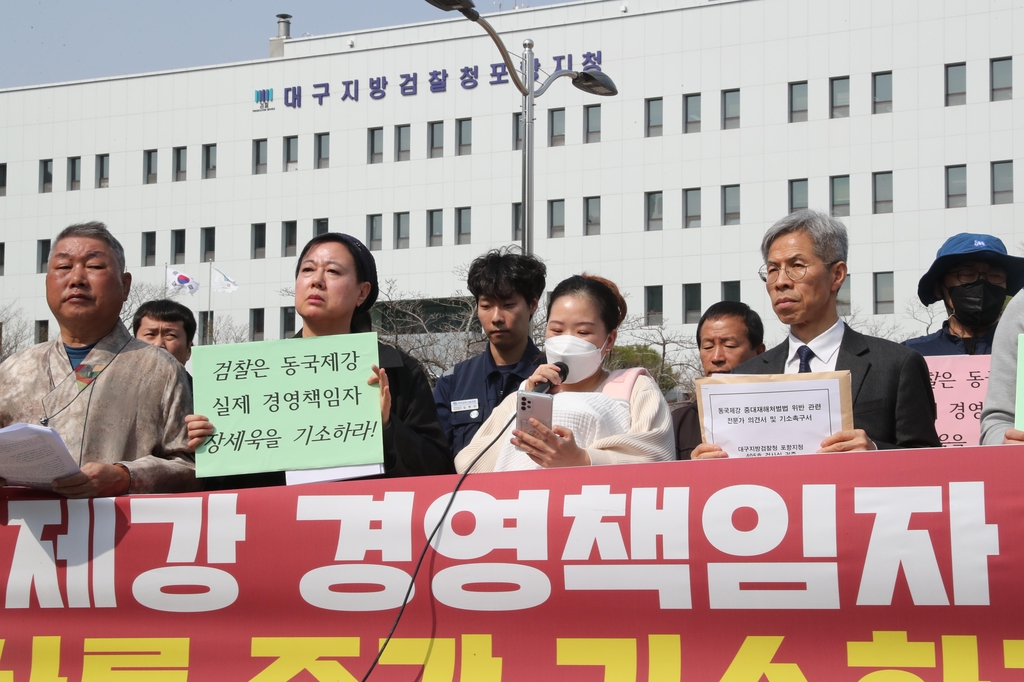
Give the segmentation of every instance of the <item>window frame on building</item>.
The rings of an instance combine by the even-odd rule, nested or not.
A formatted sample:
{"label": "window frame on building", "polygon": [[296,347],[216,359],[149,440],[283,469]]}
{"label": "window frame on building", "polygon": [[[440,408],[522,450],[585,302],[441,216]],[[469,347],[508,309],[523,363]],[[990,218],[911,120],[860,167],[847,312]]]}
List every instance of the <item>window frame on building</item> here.
{"label": "window frame on building", "polygon": [[393,219],[394,227],[394,235],[393,239],[394,247],[397,250],[410,248],[411,225],[409,212],[396,212]]}
{"label": "window frame on building", "polygon": [[662,231],[664,226],[664,195],[663,191],[645,192],[644,223],[644,232]]}
{"label": "window frame on building", "polygon": [[293,257],[297,255],[297,221],[293,220],[291,221],[282,221],[281,233],[282,237],[281,253],[282,257]]}
{"label": "window frame on building", "polygon": [[683,96],[683,108],[684,126],[683,133],[688,134],[701,132],[702,111],[702,104],[701,93],[691,93]]}
{"label": "window frame on building", "polygon": [[[957,164],[945,166],[945,188],[946,208],[962,208],[967,206],[967,168],[966,164]],[[962,185],[963,192],[953,192],[954,189],[961,189],[960,185]],[[953,177],[958,174],[962,177]]]}
{"label": "window frame on building", "polygon": [[[966,62],[944,64],[944,81],[945,107],[966,105],[967,83]],[[952,82],[962,80],[962,90],[952,90],[951,88],[961,84]]]}
{"label": "window frame on building", "polygon": [[849,118],[850,114],[850,76],[841,76],[829,78],[829,117],[832,119]]}
{"label": "window frame on building", "polygon": [[36,256],[37,274],[46,274],[48,271],[48,266],[52,245],[50,239],[37,239],[37,254]]}
{"label": "window frame on building", "polygon": [[[892,77],[893,75],[891,71],[872,73],[872,114],[892,113],[893,107]],[[887,99],[883,96],[888,95]]]}
{"label": "window frame on building", "polygon": [[[1013,185],[1013,160],[1006,160],[1004,161],[995,161],[991,162],[991,205],[1012,204],[1014,196]],[[1009,171],[1009,178],[1000,178],[997,174],[997,169],[1005,169],[1007,167]]]}
{"label": "window frame on building", "polygon": [[384,127],[372,127],[367,129],[367,163],[373,165],[382,164],[384,159]]}
{"label": "window frame on building", "polygon": [[249,312],[249,342],[264,340],[265,332],[265,308],[251,308]]}
{"label": "window frame on building", "polygon": [[472,211],[471,207],[457,207],[455,210],[455,241],[456,245],[467,245],[472,243]]}
{"label": "window frame on building", "polygon": [[202,146],[203,156],[202,160],[203,164],[203,179],[215,179],[217,176],[217,144],[206,144]]}
{"label": "window frame on building", "polygon": [[456,156],[467,156],[472,154],[472,118],[462,118],[455,121],[456,137]]}
{"label": "window frame on building", "polygon": [[282,141],[282,157],[283,161],[282,168],[283,172],[293,172],[299,170],[299,140],[298,136],[285,136]]}
{"label": "window frame on building", "polygon": [[200,250],[201,262],[214,262],[216,259],[216,227],[202,227],[200,233],[201,240],[200,243]]}
{"label": "window frame on building", "polygon": [[[789,193],[788,201],[789,213],[809,208],[809,183],[807,178],[790,179],[788,183]],[[798,203],[798,192],[802,192],[803,204]],[[802,187],[802,190],[798,189]]]}
{"label": "window frame on building", "polygon": [[557,147],[564,146],[566,141],[565,128],[565,108],[555,108],[548,110],[548,147]]}
{"label": "window frame on building", "polygon": [[370,214],[366,216],[366,246],[371,251],[379,251],[383,250],[383,214]]}
{"label": "window frame on building", "polygon": [[880,171],[872,174],[872,210],[873,214],[883,214],[894,212],[893,171]]}
{"label": "window frame on building", "polygon": [[[722,107],[722,130],[737,129],[741,127],[741,109],[740,88],[722,90],[722,95],[721,99]],[[730,98],[735,94],[735,116],[730,116]]]}
{"label": "window frame on building", "polygon": [[315,134],[314,141],[315,169],[324,169],[330,167],[330,132]]}
{"label": "window frame on building", "polygon": [[663,108],[663,98],[658,97],[645,99],[644,104],[645,137],[650,138],[663,136],[664,113]]}
{"label": "window frame on building", "polygon": [[156,184],[158,181],[158,168],[159,158],[158,149],[143,150],[143,184]]}
{"label": "window frame on building", "polygon": [[428,136],[427,134],[428,151],[427,158],[443,158],[444,154],[444,121],[431,121],[427,123]]}
{"label": "window frame on building", "polygon": [[252,175],[262,175],[267,174],[268,162],[268,142],[267,138],[253,139],[253,148]]}
{"label": "window frame on building", "polygon": [[683,284],[683,324],[693,324],[698,323],[702,313],[702,288],[701,283],[687,283]]}
{"label": "window frame on building", "polygon": [[650,285],[644,287],[644,300],[645,304],[644,313],[644,326],[661,326],[664,322],[664,310],[663,285]]}
{"label": "window frame on building", "polygon": [[266,246],[267,240],[267,227],[266,223],[252,223],[250,233],[250,260],[266,259],[267,255],[267,250]]}
{"label": "window frame on building", "polygon": [[[788,89],[789,106],[788,119],[790,123],[801,122],[806,122],[808,118],[809,103],[808,98],[808,81],[789,82]],[[803,109],[797,108],[802,99]],[[798,94],[798,90],[802,90],[802,95]]]}
{"label": "window frame on building", "polygon": [[549,239],[560,238],[564,238],[565,234],[565,199],[548,200],[547,220],[548,226],[547,235]]}
{"label": "window frame on building", "polygon": [[583,109],[584,116],[583,120],[584,128],[584,144],[600,143],[601,139],[601,104],[593,104],[591,105],[585,105]]}
{"label": "window frame on building", "polygon": [[411,158],[411,124],[395,125],[395,162],[409,161]]}
{"label": "window frame on building", "polygon": [[187,163],[188,147],[176,147],[172,149],[172,181],[177,182],[187,181]]}
{"label": "window frame on building", "polygon": [[[601,232],[601,196],[583,197],[583,232],[584,236],[598,236]],[[596,213],[596,221],[591,219]],[[596,210],[591,209],[596,206]]]}
{"label": "window frame on building", "polygon": [[[1012,100],[1013,96],[1012,77],[1012,57],[1002,57],[990,59],[989,77],[990,91],[990,101],[994,102],[1001,101]],[[1008,67],[1008,73],[999,75],[999,85],[997,88],[997,68],[1004,65]]]}
{"label": "window frame on building", "polygon": [[186,229],[174,229],[170,231],[170,263],[174,265],[184,264],[186,257]]}
{"label": "window frame on building", "polygon": [[830,197],[830,214],[835,217],[845,217],[850,215],[851,209],[850,184],[850,175],[841,175],[831,176],[829,181]]}
{"label": "window frame on building", "polygon": [[147,231],[141,233],[141,252],[140,265],[144,267],[156,266],[156,231]]}
{"label": "window frame on building", "polygon": [[[877,315],[886,314],[894,314],[895,310],[894,271],[888,271],[886,272],[877,272],[873,273],[873,314]],[[888,289],[889,298],[883,298],[882,294],[886,293]]]}
{"label": "window frame on building", "polygon": [[39,193],[52,193],[53,189],[53,158],[40,160],[39,167]]}
{"label": "window frame on building", "polygon": [[[683,227],[686,229],[702,227],[702,197],[701,188],[686,188],[682,190],[683,194]],[[693,213],[694,203],[696,204],[697,213]]]}
{"label": "window frame on building", "polygon": [[316,218],[313,223],[313,232],[314,236],[319,236],[327,233],[330,231],[329,222],[329,218]]}
{"label": "window frame on building", "polygon": [[67,175],[66,186],[68,191],[78,191],[81,187],[81,157],[69,157],[67,160]]}
{"label": "window frame on building", "polygon": [[443,247],[443,209],[430,209],[426,211],[427,247]]}
{"label": "window frame on building", "polygon": [[[742,220],[741,205],[741,192],[739,184],[731,184],[729,185],[723,185],[721,190],[722,208],[722,225],[740,225]],[[735,211],[729,211],[731,201],[730,196],[731,190],[735,190]]]}

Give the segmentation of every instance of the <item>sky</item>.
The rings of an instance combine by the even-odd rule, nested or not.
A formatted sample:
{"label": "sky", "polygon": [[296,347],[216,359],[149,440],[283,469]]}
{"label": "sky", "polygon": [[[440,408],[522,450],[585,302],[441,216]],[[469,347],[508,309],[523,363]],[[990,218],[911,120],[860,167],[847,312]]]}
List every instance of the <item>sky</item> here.
{"label": "sky", "polygon": [[[267,58],[269,38],[276,35],[276,14],[292,14],[291,36],[318,35],[458,17],[458,13],[441,11],[422,0],[187,0],[107,0],[89,3],[72,0],[22,0],[3,4],[4,38],[0,42],[0,88],[5,88],[165,70]],[[498,1],[476,0],[476,8],[484,15],[499,11]],[[518,4],[534,7],[555,4],[567,0],[518,0]],[[510,11],[517,0],[501,0],[501,11]]]}

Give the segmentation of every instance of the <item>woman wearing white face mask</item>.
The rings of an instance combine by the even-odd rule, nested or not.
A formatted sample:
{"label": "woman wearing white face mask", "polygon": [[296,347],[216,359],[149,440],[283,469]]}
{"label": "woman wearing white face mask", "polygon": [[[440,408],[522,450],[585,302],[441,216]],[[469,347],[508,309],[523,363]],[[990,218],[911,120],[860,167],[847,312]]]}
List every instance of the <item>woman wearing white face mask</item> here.
{"label": "woman wearing white face mask", "polygon": [[[540,366],[524,384],[523,390],[532,390],[541,382],[550,382],[554,396],[552,429],[532,421],[536,436],[509,427],[498,437],[516,411],[517,394],[509,395],[483,425],[470,444],[455,457],[456,469],[461,473],[472,465],[472,472],[515,470],[674,460],[674,444],[670,411],[656,383],[644,370],[634,369],[609,372],[602,368],[602,360],[614,347],[618,327],[626,315],[626,304],[615,284],[607,280],[586,274],[565,279],[554,290],[549,301],[545,348],[548,364]],[[570,368],[565,380],[561,380],[555,362],[563,362]],[[494,440],[474,465],[472,461]]]}

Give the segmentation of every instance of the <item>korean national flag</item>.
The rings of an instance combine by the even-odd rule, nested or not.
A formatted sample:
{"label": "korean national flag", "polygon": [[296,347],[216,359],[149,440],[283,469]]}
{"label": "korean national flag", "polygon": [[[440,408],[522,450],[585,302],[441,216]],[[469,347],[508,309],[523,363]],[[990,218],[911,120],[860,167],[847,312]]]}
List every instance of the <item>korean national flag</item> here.
{"label": "korean national flag", "polygon": [[184,289],[192,296],[200,289],[200,283],[185,273],[169,268],[167,276],[167,286],[169,290]]}

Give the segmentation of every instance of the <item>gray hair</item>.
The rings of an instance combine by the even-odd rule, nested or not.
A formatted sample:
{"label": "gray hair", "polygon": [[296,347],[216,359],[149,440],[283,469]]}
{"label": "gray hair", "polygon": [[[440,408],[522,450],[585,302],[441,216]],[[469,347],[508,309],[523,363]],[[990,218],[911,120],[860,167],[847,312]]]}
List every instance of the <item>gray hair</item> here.
{"label": "gray hair", "polygon": [[104,222],[94,221],[89,221],[68,226],[59,233],[53,243],[54,248],[62,240],[68,238],[85,238],[94,239],[104,242],[110,249],[117,263],[119,270],[119,274],[124,274],[126,267],[124,250],[121,244],[110,232]]}
{"label": "gray hair", "polygon": [[762,241],[761,250],[763,260],[767,263],[770,247],[777,238],[795,232],[803,232],[811,238],[814,254],[825,263],[847,261],[849,241],[846,227],[841,221],[824,213],[808,209],[803,209],[794,212],[777,221],[765,234]]}

